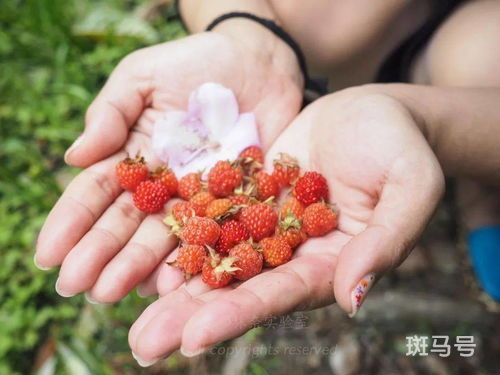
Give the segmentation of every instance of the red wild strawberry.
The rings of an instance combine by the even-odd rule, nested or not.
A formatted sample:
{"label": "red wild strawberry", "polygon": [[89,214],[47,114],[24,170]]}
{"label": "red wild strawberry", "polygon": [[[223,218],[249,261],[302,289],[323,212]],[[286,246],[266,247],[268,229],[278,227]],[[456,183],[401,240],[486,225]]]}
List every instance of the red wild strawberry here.
{"label": "red wild strawberry", "polygon": [[200,208],[195,204],[191,202],[183,201],[179,201],[172,206],[171,213],[175,219],[181,222],[186,222],[188,218],[196,216],[200,216],[199,214]]}
{"label": "red wild strawberry", "polygon": [[297,160],[289,155],[281,152],[279,159],[274,159],[274,166],[273,175],[280,188],[286,187],[292,185],[299,175],[300,171]]}
{"label": "red wild strawberry", "polygon": [[179,201],[172,206],[171,212],[163,221],[166,225],[170,227],[173,233],[178,233],[180,229],[186,222],[190,218],[195,216],[199,216],[197,211],[199,211],[199,207],[191,202],[183,201]]}
{"label": "red wild strawberry", "polygon": [[206,284],[213,288],[219,288],[223,287],[227,285],[233,280],[233,276],[234,272],[238,270],[233,264],[235,260],[234,258],[226,257],[222,258],[217,254],[215,253],[213,249],[209,248],[210,255],[205,262],[202,269],[202,281]]}
{"label": "red wild strawberry", "polygon": [[337,227],[337,216],[335,212],[326,204],[322,202],[312,204],[305,209],[303,219],[303,227],[306,232],[309,236],[316,237],[325,235]]}
{"label": "red wild strawberry", "polygon": [[292,229],[285,230],[281,230],[279,231],[277,236],[282,238],[283,239],[289,244],[292,249],[296,248],[307,240],[307,234],[302,229],[298,229],[290,228]]}
{"label": "red wild strawberry", "polygon": [[136,189],[133,195],[133,200],[136,207],[140,210],[147,213],[155,213],[161,211],[166,203],[170,197],[168,193],[167,189],[163,184],[149,180],[147,180],[140,183]]}
{"label": "red wild strawberry", "polygon": [[208,188],[211,193],[217,197],[226,197],[232,194],[235,189],[241,184],[243,176],[241,168],[233,165],[227,161],[218,161],[208,174]]}
{"label": "red wild strawberry", "polygon": [[280,191],[278,184],[273,176],[263,171],[259,171],[255,176],[255,181],[257,189],[257,196],[259,200],[264,201],[271,197],[278,198]]}
{"label": "red wild strawberry", "polygon": [[184,272],[187,278],[193,275],[200,273],[205,262],[207,258],[207,253],[204,247],[200,245],[183,245],[179,250],[176,260],[173,264]]}
{"label": "red wild strawberry", "polygon": [[145,163],[144,158],[139,156],[134,159],[128,158],[128,157],[118,163],[115,170],[120,185],[124,190],[134,191],[141,182],[147,180],[149,175],[149,171]]}
{"label": "red wild strawberry", "polygon": [[207,206],[205,215],[216,220],[222,220],[226,218],[232,214],[233,205],[230,199],[224,198],[219,198],[221,199],[216,199],[210,202]]}
{"label": "red wild strawberry", "polygon": [[264,156],[262,150],[257,146],[249,146],[244,150],[240,153],[238,161],[239,161],[246,175],[251,176],[257,171],[261,170],[263,166],[264,160]]}
{"label": "red wild strawberry", "polygon": [[256,241],[259,241],[264,238],[273,234],[278,220],[278,216],[271,206],[265,203],[259,203],[254,205],[243,208],[241,212],[240,220],[245,226],[249,232],[251,237]]}
{"label": "red wild strawberry", "polygon": [[258,201],[254,198],[247,195],[241,194],[234,194],[236,195],[229,196],[228,199],[232,202],[233,206],[235,206],[238,208],[234,214],[233,213],[233,218],[238,220],[241,216],[242,208],[257,203]]}
{"label": "red wild strawberry", "polygon": [[199,245],[203,245],[214,246],[218,239],[220,235],[220,228],[218,224],[212,219],[203,217],[193,217],[188,219],[186,223],[180,232],[180,236],[181,240],[187,244]]}
{"label": "red wild strawberry", "polygon": [[248,205],[250,200],[250,197],[246,195],[242,194],[236,194],[234,195],[230,195],[228,198],[231,202],[233,205],[237,205],[239,206],[244,205]]}
{"label": "red wild strawberry", "polygon": [[227,254],[231,248],[240,243],[249,239],[250,235],[248,231],[244,225],[240,222],[235,220],[229,220],[224,222],[221,226],[221,231],[220,236],[215,246],[215,248],[219,253],[223,254]]}
{"label": "red wild strawberry", "polygon": [[250,146],[245,149],[239,154],[239,158],[244,159],[251,159],[251,161],[256,161],[261,164],[265,163],[264,162],[264,157],[262,149],[258,146]]}
{"label": "red wild strawberry", "polygon": [[292,250],[290,246],[283,238],[277,237],[269,237],[263,239],[259,244],[262,250],[263,256],[265,261],[268,266],[275,267],[283,264],[287,262],[291,259],[292,255]]}
{"label": "red wild strawberry", "polygon": [[234,278],[241,280],[247,280],[261,272],[263,264],[263,259],[262,254],[257,251],[248,243],[242,243],[230,249],[229,256],[235,259],[234,266],[239,269],[234,272]]}
{"label": "red wild strawberry", "polygon": [[192,196],[190,200],[190,202],[197,206],[197,215],[200,216],[205,216],[206,214],[206,210],[208,206],[215,198],[211,193],[205,191],[201,191]]}
{"label": "red wild strawberry", "polygon": [[297,219],[297,217],[290,212],[288,215],[281,219],[279,223],[279,227],[277,231],[277,236],[282,238],[289,244],[292,249],[294,249],[304,242],[307,238],[306,234],[303,230],[301,220]]}
{"label": "red wild strawberry", "polygon": [[152,174],[153,180],[158,181],[165,185],[167,187],[170,197],[174,196],[177,192],[178,186],[178,181],[176,177],[174,172],[169,168],[159,167]]}
{"label": "red wild strawberry", "polygon": [[194,195],[202,190],[201,178],[199,173],[190,173],[181,178],[178,183],[178,193],[179,197],[185,200],[189,200]]}
{"label": "red wild strawberry", "polygon": [[294,196],[302,203],[307,206],[313,203],[317,202],[321,200],[327,200],[329,191],[326,179],[320,174],[316,172],[306,172],[303,176],[298,179],[295,185],[293,192]]}
{"label": "red wild strawberry", "polygon": [[303,204],[294,197],[289,197],[282,205],[280,209],[280,218],[284,218],[291,214],[295,216],[297,219],[301,219],[303,215],[304,211],[304,207]]}

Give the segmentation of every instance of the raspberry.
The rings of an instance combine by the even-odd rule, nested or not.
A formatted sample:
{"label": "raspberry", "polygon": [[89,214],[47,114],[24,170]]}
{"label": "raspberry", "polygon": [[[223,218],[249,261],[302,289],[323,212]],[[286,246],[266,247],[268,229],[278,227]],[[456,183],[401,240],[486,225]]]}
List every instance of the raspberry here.
{"label": "raspberry", "polygon": [[215,198],[211,193],[205,191],[201,191],[197,193],[189,200],[189,201],[195,205],[197,206],[197,215],[200,216],[205,216],[206,214],[206,210],[208,206]]}
{"label": "raspberry", "polygon": [[304,230],[291,228],[292,229],[285,230],[281,230],[279,231],[277,236],[282,238],[283,239],[289,244],[292,249],[296,248],[307,240],[307,234],[303,231]]}
{"label": "raspberry", "polygon": [[304,207],[303,204],[294,197],[289,197],[282,205],[280,209],[280,218],[284,218],[291,214],[295,216],[297,219],[301,219],[303,215],[304,211]]}
{"label": "raspberry", "polygon": [[190,202],[183,201],[179,201],[173,205],[171,211],[173,216],[177,221],[185,223],[189,217],[199,216],[200,209],[197,205]]}
{"label": "raspberry", "polygon": [[233,266],[235,260],[234,258],[226,257],[222,258],[217,254],[212,250],[214,249],[209,248],[210,254],[209,258],[205,262],[202,269],[202,281],[206,284],[213,288],[220,288],[225,286],[229,284],[233,279],[233,275],[237,268]]}
{"label": "raspberry", "polygon": [[250,161],[255,161],[261,164],[265,163],[264,162],[264,155],[262,149],[258,146],[249,146],[240,153],[239,158],[243,159],[247,159]]}
{"label": "raspberry", "polygon": [[294,196],[302,203],[307,206],[313,203],[317,202],[321,200],[327,200],[329,191],[326,179],[320,174],[316,172],[306,172],[303,176],[298,179],[295,185],[293,192]]}
{"label": "raspberry", "polygon": [[291,186],[298,177],[300,172],[300,168],[299,167],[296,159],[287,154],[281,153],[279,159],[274,159],[274,166],[273,175],[280,188]]}
{"label": "raspberry", "polygon": [[312,204],[305,209],[303,219],[303,227],[306,232],[309,236],[316,237],[325,235],[337,227],[337,216],[335,212],[326,204],[322,202]]}
{"label": "raspberry", "polygon": [[144,158],[139,156],[134,159],[128,158],[128,157],[118,163],[115,170],[118,180],[119,184],[123,189],[131,191],[135,191],[138,185],[142,182],[148,179],[149,171],[145,163]]}
{"label": "raspberry", "polygon": [[181,240],[187,244],[199,245],[203,245],[214,246],[218,239],[220,235],[220,228],[218,224],[212,219],[203,217],[193,217],[188,219],[186,223],[180,232],[180,236]]}
{"label": "raspberry", "polygon": [[208,188],[210,192],[217,197],[226,197],[232,194],[235,189],[242,183],[243,173],[239,166],[233,166],[229,161],[218,161],[208,174]]}
{"label": "raspberry", "polygon": [[154,213],[158,212],[162,210],[165,204],[170,198],[167,188],[163,184],[149,180],[147,180],[140,183],[137,187],[133,195],[133,200],[136,207],[140,210],[147,213]]}
{"label": "raspberry", "polygon": [[207,253],[204,247],[200,245],[183,245],[179,250],[176,260],[173,264],[184,272],[186,277],[200,273],[205,262],[207,257]]}
{"label": "raspberry", "polygon": [[179,197],[185,200],[189,200],[194,195],[202,190],[201,178],[199,173],[190,173],[181,178],[178,183],[178,193]]}
{"label": "raspberry", "polygon": [[278,216],[271,206],[265,203],[259,203],[254,205],[243,208],[241,213],[240,220],[245,226],[249,232],[251,237],[256,241],[259,241],[264,238],[273,234],[278,220]]}
{"label": "raspberry", "polygon": [[166,186],[170,196],[174,196],[177,192],[178,186],[178,181],[173,171],[170,168],[160,167],[155,170],[155,171],[152,175],[152,179],[160,182]]}
{"label": "raspberry", "polygon": [[241,222],[234,220],[229,220],[224,222],[221,226],[221,232],[218,240],[216,244],[215,248],[219,253],[226,254],[230,251],[230,249],[241,242],[248,240],[250,238],[250,234],[246,228]]}
{"label": "raspberry", "polygon": [[234,206],[235,205],[245,205],[249,204],[250,197],[246,195],[240,194],[236,194],[234,195],[230,195],[228,198]]}
{"label": "raspberry", "polygon": [[231,200],[226,198],[219,199],[215,199],[209,203],[206,209],[206,216],[212,218],[216,220],[222,220],[226,218],[231,215],[231,210],[233,207]]}
{"label": "raspberry", "polygon": [[196,211],[199,210],[198,206],[190,202],[183,201],[179,201],[172,206],[171,212],[163,221],[166,225],[170,227],[171,231],[175,234],[177,234],[182,226],[186,223],[188,219],[195,216],[199,216]]}
{"label": "raspberry", "polygon": [[291,259],[292,255],[292,250],[290,246],[283,238],[277,237],[268,237],[261,240],[259,244],[262,250],[263,256],[265,261],[268,266],[275,267],[283,264],[287,262]]}
{"label": "raspberry", "polygon": [[307,238],[306,234],[302,228],[302,222],[294,215],[290,213],[288,215],[281,219],[277,233],[278,237],[281,237],[294,249],[304,242]]}
{"label": "raspberry", "polygon": [[272,197],[278,198],[280,191],[279,186],[274,177],[263,171],[259,171],[255,176],[255,181],[257,189],[257,196],[259,200],[264,201]]}
{"label": "raspberry", "polygon": [[262,255],[257,251],[248,243],[242,243],[232,248],[229,253],[230,257],[235,259],[234,266],[239,269],[234,272],[234,277],[240,280],[247,280],[261,272],[263,264],[263,259]]}

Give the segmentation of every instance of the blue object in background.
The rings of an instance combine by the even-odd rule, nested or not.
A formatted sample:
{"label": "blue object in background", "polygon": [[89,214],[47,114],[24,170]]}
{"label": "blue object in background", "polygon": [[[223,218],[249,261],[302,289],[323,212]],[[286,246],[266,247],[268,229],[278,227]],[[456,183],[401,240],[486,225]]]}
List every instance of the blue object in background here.
{"label": "blue object in background", "polygon": [[469,235],[468,241],[470,254],[476,275],[485,292],[491,296],[495,301],[500,301],[500,226],[495,226],[491,227],[485,227],[474,230]]}

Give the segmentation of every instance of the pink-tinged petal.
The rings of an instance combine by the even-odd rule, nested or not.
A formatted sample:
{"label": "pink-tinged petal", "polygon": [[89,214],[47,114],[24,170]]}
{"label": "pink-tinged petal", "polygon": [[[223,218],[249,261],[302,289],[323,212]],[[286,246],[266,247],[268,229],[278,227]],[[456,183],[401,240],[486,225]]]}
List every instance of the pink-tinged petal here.
{"label": "pink-tinged petal", "polygon": [[202,172],[202,177],[206,179],[209,169],[219,160],[216,153],[212,150],[205,150],[190,162],[184,165],[180,165],[173,168],[174,171],[179,178],[189,173],[198,172]]}
{"label": "pink-tinged petal", "polygon": [[196,116],[200,118],[204,126],[210,130],[210,139],[217,140],[223,137],[234,125],[238,119],[238,104],[236,98],[231,90],[219,84],[209,82],[202,85],[191,94],[189,101],[188,112],[190,116]]}
{"label": "pink-tinged petal", "polygon": [[[260,146],[259,136],[255,116],[251,113],[243,113],[239,118],[233,129],[220,141],[221,147],[221,152],[225,157],[222,159],[228,159],[233,160],[246,148],[253,145]],[[236,155],[233,158],[232,155]]]}
{"label": "pink-tinged petal", "polygon": [[178,111],[166,112],[162,119],[156,122],[153,130],[152,141],[153,149],[158,158],[172,167],[186,163],[192,158],[194,153],[202,146],[202,139],[188,127],[184,125],[188,117],[185,112]]}

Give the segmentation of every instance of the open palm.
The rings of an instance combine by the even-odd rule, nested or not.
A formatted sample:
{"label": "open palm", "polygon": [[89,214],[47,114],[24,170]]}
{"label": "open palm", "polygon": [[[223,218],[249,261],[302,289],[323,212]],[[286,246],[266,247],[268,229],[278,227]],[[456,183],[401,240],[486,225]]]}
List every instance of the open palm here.
{"label": "open palm", "polygon": [[70,296],[87,290],[90,298],[102,302],[113,302],[119,300],[154,270],[175,246],[175,240],[170,237],[161,222],[162,214],[146,216],[133,206],[130,194],[121,190],[114,175],[114,165],[127,154],[134,155],[139,152],[150,162],[155,163],[151,145],[152,124],[164,110],[186,109],[189,94],[203,82],[214,81],[232,89],[237,97],[241,112],[255,112],[262,142],[266,148],[299,111],[301,100],[300,84],[293,79],[287,70],[245,49],[230,38],[214,33],[205,33],[137,51],[126,57],[117,67],[87,112],[85,130],[82,136],[66,155],[66,162],[86,169],[73,180],[52,210],[40,234],[37,245],[36,262],[40,267],[47,268],[61,265],[60,275],[55,287],[62,296]]}
{"label": "open palm", "polygon": [[129,336],[129,343],[136,356],[146,365],[180,348],[185,355],[194,355],[214,344],[241,334],[263,319],[295,310],[316,308],[336,301],[347,311],[351,310],[350,293],[358,281],[368,272],[381,273],[400,262],[405,256],[431,216],[443,190],[443,176],[437,161],[410,114],[396,101],[388,97],[375,95],[360,95],[355,91],[333,95],[310,105],[281,135],[268,153],[269,161],[279,152],[286,152],[297,157],[303,169],[319,171],[328,179],[332,200],[340,211],[338,230],[324,237],[310,240],[300,247],[289,263],[263,273],[243,283],[222,289],[210,290],[197,277],[184,284],[178,270],[165,264],[156,281],[161,297],[144,311],[132,327]]}

